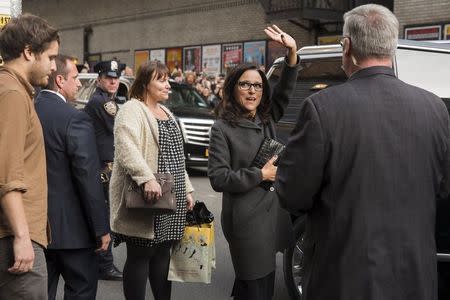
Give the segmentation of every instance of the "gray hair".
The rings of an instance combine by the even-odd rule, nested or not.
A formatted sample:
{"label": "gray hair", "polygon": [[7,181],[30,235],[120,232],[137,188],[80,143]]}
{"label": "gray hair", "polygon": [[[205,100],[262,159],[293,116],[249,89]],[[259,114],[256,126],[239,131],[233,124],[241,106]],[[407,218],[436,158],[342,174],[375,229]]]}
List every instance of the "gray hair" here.
{"label": "gray hair", "polygon": [[344,14],[344,20],[343,35],[351,39],[352,50],[356,59],[358,60],[370,58],[391,58],[395,55],[398,39],[399,24],[397,19],[393,13],[384,6],[373,4],[359,6]]}

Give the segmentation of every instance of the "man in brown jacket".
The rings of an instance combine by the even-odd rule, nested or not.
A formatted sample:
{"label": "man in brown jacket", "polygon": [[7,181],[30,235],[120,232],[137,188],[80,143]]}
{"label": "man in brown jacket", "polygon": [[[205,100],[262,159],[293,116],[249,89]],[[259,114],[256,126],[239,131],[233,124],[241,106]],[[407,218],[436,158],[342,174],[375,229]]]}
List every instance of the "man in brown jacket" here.
{"label": "man in brown jacket", "polygon": [[33,103],[34,90],[32,86],[45,86],[52,71],[56,70],[55,58],[58,53],[59,43],[58,31],[42,19],[36,16],[26,14],[10,21],[0,32],[0,53],[5,64],[0,69],[0,110],[2,115],[0,122],[0,299],[47,299],[47,274],[43,248],[47,246],[49,238],[47,231],[47,185],[45,151],[41,125],[35,111]]}

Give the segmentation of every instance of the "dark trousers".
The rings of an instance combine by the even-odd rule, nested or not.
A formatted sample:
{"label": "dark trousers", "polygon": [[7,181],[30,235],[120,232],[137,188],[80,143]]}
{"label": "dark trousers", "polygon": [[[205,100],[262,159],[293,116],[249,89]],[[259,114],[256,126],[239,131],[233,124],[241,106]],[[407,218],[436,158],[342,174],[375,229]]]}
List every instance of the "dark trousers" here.
{"label": "dark trousers", "polygon": [[171,281],[167,280],[170,258],[170,250],[172,242],[166,242],[150,247],[137,246],[130,242],[127,242],[127,257],[123,272],[123,287],[125,299],[130,300],[144,300],[145,296],[147,279],[149,280],[153,295],[155,300],[170,300],[171,294]]}
{"label": "dark trousers", "polygon": [[31,271],[19,275],[10,273],[7,270],[14,265],[13,237],[0,238],[0,299],[29,300],[47,300],[47,269],[45,260],[43,247],[32,241],[32,245],[35,256],[33,267]]}
{"label": "dark trousers", "polygon": [[255,280],[243,280],[235,279],[235,280],[231,297],[234,297],[234,300],[269,300],[273,298],[274,293],[275,271],[263,277]]}
{"label": "dark trousers", "polygon": [[53,300],[56,296],[58,283],[60,275],[63,277],[65,283],[64,288],[64,299],[90,300],[96,298],[97,288],[98,274],[96,266],[98,262],[98,259],[93,248],[88,248],[86,249],[69,249],[57,250],[49,249],[45,250],[45,254],[47,262],[48,278],[48,299]]}
{"label": "dark trousers", "polygon": [[[99,260],[98,258],[99,273],[105,272],[112,269],[113,267],[113,262],[112,245],[113,243],[111,242],[108,247],[107,251],[102,251],[98,252]],[[105,183],[103,183],[103,187],[105,196],[105,199],[107,203],[107,211],[108,221],[110,216],[109,194],[109,181]]]}

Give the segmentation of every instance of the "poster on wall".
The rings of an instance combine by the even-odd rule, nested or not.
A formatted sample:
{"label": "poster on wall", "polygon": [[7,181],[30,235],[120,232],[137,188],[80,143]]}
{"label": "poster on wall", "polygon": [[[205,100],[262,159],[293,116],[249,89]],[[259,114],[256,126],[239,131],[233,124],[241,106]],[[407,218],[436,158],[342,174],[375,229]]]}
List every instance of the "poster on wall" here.
{"label": "poster on wall", "polygon": [[152,61],[156,60],[160,61],[165,64],[165,49],[157,49],[153,50],[150,50],[150,60]]}
{"label": "poster on wall", "polygon": [[182,62],[182,48],[170,48],[166,49],[166,64],[169,69],[169,73],[170,71],[171,75],[175,68],[179,69],[180,68],[181,70]]}
{"label": "poster on wall", "polygon": [[273,41],[269,41],[268,44],[267,49],[268,47],[267,67],[270,68],[270,67],[277,58],[281,57],[286,55],[287,51],[285,47],[277,42]]}
{"label": "poster on wall", "polygon": [[442,39],[446,40],[450,40],[450,24],[446,24],[444,27],[444,38]]}
{"label": "poster on wall", "polygon": [[441,38],[441,26],[439,25],[435,25],[433,26],[429,26],[413,27],[405,28],[405,39],[412,40],[440,40]]}
{"label": "poster on wall", "polygon": [[221,45],[210,45],[206,46],[203,46],[202,51],[202,71],[208,74],[216,74],[220,73],[220,66],[221,54],[220,56],[221,49]]}
{"label": "poster on wall", "polygon": [[326,45],[335,44],[339,44],[339,41],[342,36],[340,35],[328,35],[326,36],[319,36],[317,39],[317,44],[320,45]]}
{"label": "poster on wall", "polygon": [[199,72],[201,69],[201,47],[199,46],[195,46],[193,47],[187,47],[183,49],[183,60],[184,64],[183,69],[186,73],[186,71],[190,71]]}
{"label": "poster on wall", "polygon": [[222,73],[227,73],[229,69],[230,69],[236,66],[241,63],[242,63],[243,51],[243,47],[242,43],[234,43],[232,44],[226,44],[222,45]]}
{"label": "poster on wall", "polygon": [[136,50],[134,54],[134,71],[135,75],[136,75],[138,68],[145,62],[149,60],[149,51],[147,50]]}
{"label": "poster on wall", "polygon": [[266,42],[264,41],[257,41],[253,42],[248,42],[244,43],[244,62],[254,64],[259,67],[265,67],[266,57],[265,58],[266,50]]}

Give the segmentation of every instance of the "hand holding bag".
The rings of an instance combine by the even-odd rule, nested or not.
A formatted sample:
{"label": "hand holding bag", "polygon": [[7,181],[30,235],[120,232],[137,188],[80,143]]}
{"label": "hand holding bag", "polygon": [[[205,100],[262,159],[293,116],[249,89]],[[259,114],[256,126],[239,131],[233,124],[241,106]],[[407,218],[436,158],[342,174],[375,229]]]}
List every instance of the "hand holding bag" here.
{"label": "hand holding bag", "polygon": [[138,186],[136,182],[128,175],[126,175],[126,184],[124,194],[125,204],[127,208],[142,208],[151,209],[153,214],[172,214],[176,212],[176,200],[174,188],[174,178],[172,174],[168,173],[155,173],[156,181],[161,185],[162,196],[157,201],[153,201],[145,197],[144,189],[143,186]]}
{"label": "hand holding bag", "polygon": [[261,169],[262,169],[267,162],[274,156],[277,155],[278,157],[274,164],[275,165],[277,165],[280,158],[285,148],[285,145],[273,139],[266,137],[265,137],[251,165],[251,166],[255,166]]}
{"label": "hand holding bag", "polygon": [[[144,187],[139,185],[132,179],[130,175],[126,175],[126,179],[124,193],[125,204],[127,208],[142,208],[151,209],[152,213],[157,214],[172,214],[176,212],[176,196],[175,191],[174,176],[168,172],[166,173],[155,173],[153,174],[161,187],[162,196],[155,201],[153,201],[145,196]],[[164,156],[162,152],[154,131],[148,119],[147,120],[154,140],[164,160]],[[143,108],[144,116],[146,113]],[[167,163],[165,163],[166,169],[167,167]]]}
{"label": "hand holding bag", "polygon": [[213,213],[208,210],[204,202],[199,201],[197,200],[192,210],[191,211],[187,211],[186,218],[186,224],[190,226],[195,225],[208,224],[214,221],[214,217]]}

